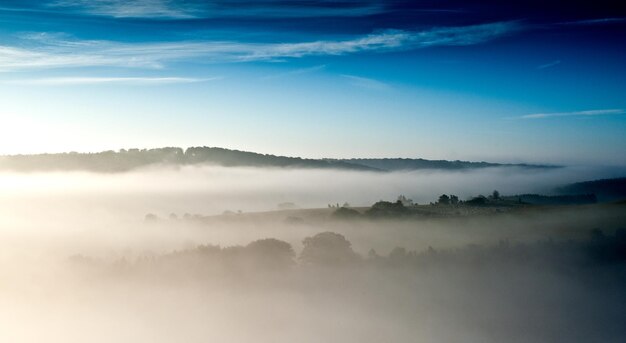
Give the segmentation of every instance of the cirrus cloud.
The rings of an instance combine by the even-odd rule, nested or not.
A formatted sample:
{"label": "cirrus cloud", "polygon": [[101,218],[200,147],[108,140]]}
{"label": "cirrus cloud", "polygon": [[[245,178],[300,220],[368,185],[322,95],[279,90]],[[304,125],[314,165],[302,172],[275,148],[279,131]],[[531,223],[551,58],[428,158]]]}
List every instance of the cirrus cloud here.
{"label": "cirrus cloud", "polygon": [[342,16],[347,17],[368,15],[385,12],[385,3],[377,0],[365,1],[361,0],[357,1],[345,0],[340,2],[330,0],[304,1],[298,2],[282,0],[251,1],[245,0],[132,0],[56,0],[45,4],[47,8],[74,12],[80,14],[117,18],[140,18],[168,20],[206,18],[241,17],[287,18],[308,17]]}
{"label": "cirrus cloud", "polygon": [[114,84],[135,85],[160,85],[165,84],[194,83],[220,79],[216,77],[212,78],[193,78],[171,77],[55,77],[53,78],[48,78],[26,79],[5,81],[4,83],[18,85],[23,85],[58,86],[87,85]]}
{"label": "cirrus cloud", "polygon": [[607,115],[618,115],[625,114],[626,112],[624,109],[601,109],[599,110],[593,110],[579,111],[567,112],[545,113],[541,113],[529,114],[518,117],[520,119],[540,119],[560,117],[583,117]]}
{"label": "cirrus cloud", "polygon": [[511,34],[523,28],[518,22],[499,22],[495,23],[454,27],[442,27],[419,31],[386,30],[341,40],[321,40],[305,42],[279,43],[269,43],[226,41],[188,41],[166,42],[145,42],[133,43],[98,40],[82,40],[68,39],[62,35],[46,34],[25,35],[23,44],[10,46],[0,45],[0,71],[12,71],[45,68],[99,67],[162,68],[169,62],[178,61],[193,61],[209,63],[217,63],[267,61],[281,61],[288,58],[299,58],[311,56],[336,56],[360,53],[374,53],[420,49],[438,46],[466,46],[479,44]]}

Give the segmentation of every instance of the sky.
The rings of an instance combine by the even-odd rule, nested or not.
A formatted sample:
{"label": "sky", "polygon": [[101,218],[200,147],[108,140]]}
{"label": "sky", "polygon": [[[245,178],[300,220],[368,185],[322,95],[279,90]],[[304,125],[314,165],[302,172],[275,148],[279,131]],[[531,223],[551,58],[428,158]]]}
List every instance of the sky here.
{"label": "sky", "polygon": [[114,150],[125,148],[212,146],[283,155],[317,158],[392,157],[592,165],[626,165],[626,9],[615,1],[572,2],[531,0],[520,4],[489,0],[476,1],[278,0],[1,0],[0,5],[0,154]]}

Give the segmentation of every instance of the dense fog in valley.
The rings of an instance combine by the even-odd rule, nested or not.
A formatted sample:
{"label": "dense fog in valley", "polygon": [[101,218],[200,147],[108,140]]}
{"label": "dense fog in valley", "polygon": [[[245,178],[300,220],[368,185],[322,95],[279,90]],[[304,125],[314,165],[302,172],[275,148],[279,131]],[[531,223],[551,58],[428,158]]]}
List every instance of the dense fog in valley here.
{"label": "dense fog in valley", "polygon": [[204,0],[0,0],[0,343],[544,343],[626,343],[626,153],[626,7],[621,0],[584,1]]}
{"label": "dense fog in valley", "polygon": [[460,215],[461,207],[450,215],[409,218],[340,218],[333,215],[344,203],[362,214],[379,199],[394,201],[400,193],[427,207],[443,193],[453,193],[464,199],[498,190],[503,194],[548,193],[561,184],[614,175],[615,171],[571,168],[539,169],[501,168],[466,171],[393,172],[389,173],[322,170],[205,167],[155,168],[116,174],[80,173],[2,173],[0,186],[0,340],[8,342],[204,342],[208,341],[259,342],[369,342],[392,341],[455,342],[618,341],[623,334],[626,275],[625,261],[626,213],[619,204],[541,207]]}
{"label": "dense fog in valley", "polygon": [[36,211],[41,215],[51,216],[60,215],[67,220],[75,220],[65,215],[72,212],[78,219],[99,216],[101,221],[108,217],[136,219],[149,212],[164,216],[174,213],[181,214],[186,212],[207,215],[220,214],[225,211],[274,211],[280,203],[290,202],[301,208],[325,207],[328,203],[347,202],[352,206],[369,206],[380,199],[393,200],[401,193],[420,204],[432,202],[441,194],[453,192],[463,199],[480,194],[488,194],[497,188],[502,194],[537,193],[551,193],[555,187],[573,182],[619,176],[624,172],[624,168],[571,167],[548,169],[535,169],[511,167],[478,169],[466,171],[412,171],[387,173],[306,169],[279,169],[208,167],[154,167],[143,170],[114,174],[75,172],[23,173],[1,173],[0,184],[3,217],[14,211]]}

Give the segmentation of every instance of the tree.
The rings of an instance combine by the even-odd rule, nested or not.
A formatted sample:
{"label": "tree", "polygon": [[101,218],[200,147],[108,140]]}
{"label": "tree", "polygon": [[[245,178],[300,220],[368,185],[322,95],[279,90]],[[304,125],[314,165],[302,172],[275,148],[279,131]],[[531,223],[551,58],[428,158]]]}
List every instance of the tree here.
{"label": "tree", "polygon": [[386,201],[380,201],[376,203],[364,213],[371,217],[396,217],[406,215],[410,213],[410,210],[406,207],[399,201],[393,203]]}
{"label": "tree", "polygon": [[368,259],[373,260],[375,260],[380,259],[380,255],[372,248],[371,248],[368,253]]}
{"label": "tree", "polygon": [[458,196],[454,195],[450,195],[450,203],[454,205],[457,205],[459,203],[459,199]]}
{"label": "tree", "polygon": [[346,207],[341,207],[333,212],[332,217],[339,219],[352,219],[360,216],[359,212],[353,209]]}
{"label": "tree", "polygon": [[496,190],[494,190],[492,194],[492,198],[495,200],[501,199],[500,198],[500,193]]}
{"label": "tree", "polygon": [[304,247],[300,256],[300,260],[306,264],[325,265],[338,265],[352,263],[358,260],[358,255],[351,249],[351,244],[343,235],[332,232],[322,232],[312,237],[308,237],[303,240]]}
{"label": "tree", "polygon": [[282,267],[290,265],[294,263],[295,254],[290,244],[280,240],[270,238],[268,239],[262,239],[252,242],[246,246],[245,250],[248,255],[253,258],[255,262],[267,267]]}
{"label": "tree", "polygon": [[450,197],[448,195],[444,194],[443,194],[439,197],[438,202],[440,204],[445,205],[449,205],[450,203]]}
{"label": "tree", "polygon": [[465,204],[475,206],[479,206],[486,205],[487,201],[487,200],[483,195],[479,195],[479,196],[473,198],[469,200],[465,201]]}

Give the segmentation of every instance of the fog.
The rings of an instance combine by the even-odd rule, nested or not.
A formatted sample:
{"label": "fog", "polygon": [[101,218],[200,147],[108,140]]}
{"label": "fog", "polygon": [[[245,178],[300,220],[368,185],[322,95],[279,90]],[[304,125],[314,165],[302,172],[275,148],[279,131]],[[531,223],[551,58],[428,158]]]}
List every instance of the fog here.
{"label": "fog", "polygon": [[[462,199],[496,190],[503,194],[548,193],[557,185],[618,175],[617,170],[581,168],[530,169],[500,168],[450,172],[444,171],[383,173],[322,170],[203,167],[153,168],[118,174],[81,173],[0,173],[0,341],[5,342],[377,342],[385,341],[456,342],[620,341],[624,338],[626,273],[620,229],[626,227],[626,212],[621,204],[529,209],[498,214],[402,220],[332,219],[330,205],[347,203],[357,208],[371,205],[378,200],[395,200],[400,193],[423,205],[436,200],[441,193],[456,194]],[[345,237],[350,247],[313,249],[315,245],[304,239],[329,231]],[[271,237],[289,244],[284,246],[272,241],[269,245],[249,243]],[[299,209],[276,211],[280,203],[294,203]],[[158,220],[144,220],[147,213],[156,214]],[[616,250],[615,256],[602,253]]]}
{"label": "fog", "polygon": [[80,211],[115,211],[115,215],[152,212],[157,214],[184,213],[219,214],[226,210],[259,211],[275,210],[278,203],[293,202],[302,208],[325,207],[328,203],[347,202],[354,206],[368,206],[381,199],[394,199],[401,193],[419,203],[427,203],[435,200],[441,193],[453,193],[459,195],[462,199],[480,194],[488,194],[496,188],[503,194],[532,193],[548,193],[556,186],[590,179],[620,176],[625,170],[601,168],[575,167],[547,169],[503,168],[488,168],[465,171],[415,171],[382,173],[305,169],[276,169],[205,167],[154,168],[118,174],[106,174],[75,172],[25,173],[0,173],[0,192],[4,206],[26,202],[30,208],[33,201],[42,201],[42,206],[38,210],[53,206],[80,207]]}

